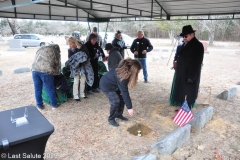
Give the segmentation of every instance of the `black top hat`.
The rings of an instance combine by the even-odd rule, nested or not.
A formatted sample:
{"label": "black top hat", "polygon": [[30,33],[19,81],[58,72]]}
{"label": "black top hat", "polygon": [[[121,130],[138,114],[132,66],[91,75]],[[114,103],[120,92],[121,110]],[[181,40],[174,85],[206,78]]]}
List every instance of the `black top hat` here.
{"label": "black top hat", "polygon": [[107,43],[105,46],[105,50],[111,50],[113,47],[111,43]]}
{"label": "black top hat", "polygon": [[186,35],[190,33],[193,33],[197,30],[193,30],[192,26],[190,25],[185,25],[187,26],[183,26],[182,31],[182,33],[180,33],[180,36],[182,36]]}

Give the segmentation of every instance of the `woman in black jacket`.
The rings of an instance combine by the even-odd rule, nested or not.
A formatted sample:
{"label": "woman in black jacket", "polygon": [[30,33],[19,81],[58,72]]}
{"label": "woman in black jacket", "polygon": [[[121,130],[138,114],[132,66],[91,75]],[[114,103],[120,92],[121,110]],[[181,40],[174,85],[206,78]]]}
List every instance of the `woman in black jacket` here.
{"label": "woman in black jacket", "polygon": [[92,87],[88,86],[88,93],[90,94],[94,94],[91,92],[100,92],[99,88],[99,84],[98,69],[98,59],[100,56],[105,57],[104,53],[102,49],[97,42],[97,35],[93,34],[90,34],[89,39],[85,44],[89,52],[90,60],[93,69],[94,75],[94,82]]}
{"label": "woman in black jacket", "polygon": [[116,118],[126,121],[129,120],[123,116],[124,107],[125,103],[128,110],[129,115],[132,116],[133,114],[132,104],[128,89],[128,87],[134,88],[136,86],[139,72],[142,68],[141,63],[137,60],[132,59],[128,58],[123,60],[118,64],[120,65],[115,65],[112,69],[101,78],[100,83],[100,87],[101,89],[108,98],[111,106],[110,107],[110,115],[108,119],[108,122],[112,125],[116,127],[120,125],[115,121],[115,117]]}

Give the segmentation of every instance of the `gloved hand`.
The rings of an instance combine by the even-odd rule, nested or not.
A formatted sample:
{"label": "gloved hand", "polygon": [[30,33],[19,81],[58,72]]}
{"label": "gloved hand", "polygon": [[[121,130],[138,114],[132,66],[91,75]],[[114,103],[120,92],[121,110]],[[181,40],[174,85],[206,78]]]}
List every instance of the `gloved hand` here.
{"label": "gloved hand", "polygon": [[193,80],[189,79],[188,78],[187,83],[193,83]]}

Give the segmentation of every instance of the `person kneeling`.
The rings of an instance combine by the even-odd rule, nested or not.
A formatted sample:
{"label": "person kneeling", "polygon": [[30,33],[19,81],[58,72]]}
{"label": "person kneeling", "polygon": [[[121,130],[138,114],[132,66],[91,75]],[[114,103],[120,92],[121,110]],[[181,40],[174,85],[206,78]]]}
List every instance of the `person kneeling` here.
{"label": "person kneeling", "polygon": [[111,106],[110,107],[110,115],[108,119],[108,121],[111,125],[116,126],[116,127],[120,125],[115,121],[115,118],[119,118],[119,119],[127,121],[128,119],[124,117],[123,118],[124,104],[128,108],[128,112],[131,117],[133,114],[132,104],[128,89],[128,86],[132,88],[136,87],[139,72],[142,68],[141,63],[137,60],[132,59],[128,58],[128,59],[121,60],[119,64],[114,66],[111,70],[102,77],[100,81],[100,88],[103,92],[108,98]]}

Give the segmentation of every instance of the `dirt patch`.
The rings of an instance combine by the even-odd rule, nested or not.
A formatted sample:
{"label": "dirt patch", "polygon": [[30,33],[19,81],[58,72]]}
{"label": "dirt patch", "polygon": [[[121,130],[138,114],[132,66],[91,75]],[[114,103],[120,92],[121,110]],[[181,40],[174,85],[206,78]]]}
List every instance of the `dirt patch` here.
{"label": "dirt patch", "polygon": [[145,136],[149,134],[152,130],[147,126],[143,124],[140,123],[136,123],[136,124],[127,129],[127,131],[131,134],[136,135],[134,136],[138,136],[142,137],[140,136]]}

